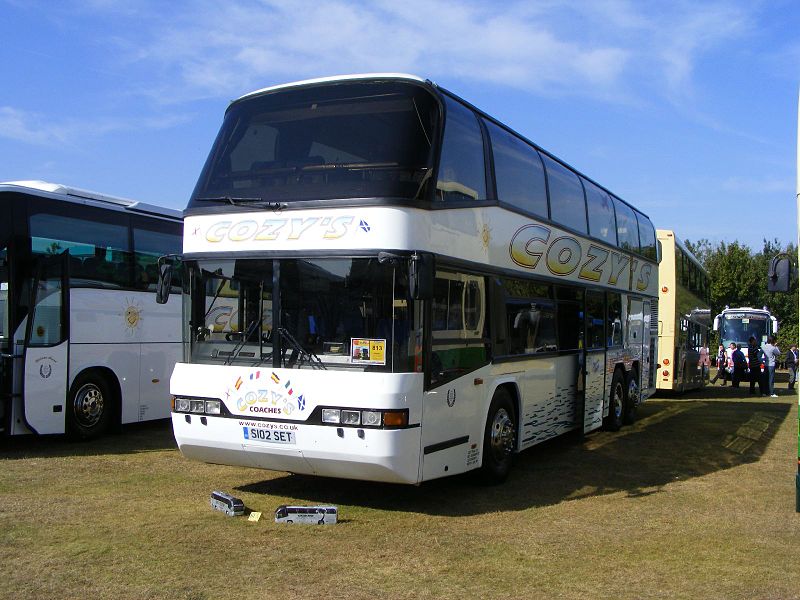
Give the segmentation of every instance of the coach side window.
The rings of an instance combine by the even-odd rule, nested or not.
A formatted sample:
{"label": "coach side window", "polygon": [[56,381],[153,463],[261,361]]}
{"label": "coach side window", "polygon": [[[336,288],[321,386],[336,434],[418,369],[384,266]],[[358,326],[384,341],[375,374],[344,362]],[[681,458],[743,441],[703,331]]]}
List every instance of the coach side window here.
{"label": "coach side window", "polygon": [[607,336],[608,346],[620,346],[623,344],[622,319],[622,304],[620,294],[616,293],[607,293]]}
{"label": "coach side window", "polygon": [[617,246],[617,233],[613,201],[607,192],[587,180],[583,180],[586,193],[589,223],[589,234],[594,237],[600,239],[613,246]]}
{"label": "coach side window", "polygon": [[558,351],[556,328],[555,307],[550,286],[536,282],[513,279],[502,279],[505,295],[505,331],[507,342],[505,350],[508,355],[526,355]]}
{"label": "coach side window", "polygon": [[546,169],[550,201],[550,213],[552,221],[582,233],[587,233],[586,208],[583,187],[577,175],[560,163],[545,155],[543,157]]}
{"label": "coach side window", "polygon": [[483,200],[487,198],[483,141],[481,130],[476,115],[461,104],[445,96],[446,110],[446,121],[442,145],[438,178],[436,188],[436,199],[440,201],[457,202]]}
{"label": "coach side window", "polygon": [[486,287],[484,278],[476,275],[448,272],[439,272],[434,282],[434,291],[432,305],[432,348],[431,385],[436,386],[451,380],[487,364],[489,360],[489,348],[486,329],[487,321],[485,313],[487,305],[485,299]]}
{"label": "coach side window", "polygon": [[559,351],[571,351],[582,349],[583,317],[583,291],[577,288],[557,286],[556,291],[556,298],[558,299],[557,310],[558,347]]}
{"label": "coach side window", "polygon": [[681,249],[676,247],[676,251],[678,255],[680,262],[681,266],[680,275],[680,284],[685,287],[689,288],[690,276],[691,276],[690,269],[691,262],[685,254]]}
{"label": "coach side window", "polygon": [[604,301],[604,293],[595,291],[587,291],[586,296],[586,326],[587,348],[594,349],[605,348],[606,344],[605,336]]}
{"label": "coach side window", "polygon": [[654,227],[648,217],[636,211],[641,251],[644,256],[654,261],[657,259],[656,238]]}
{"label": "coach side window", "polygon": [[491,139],[498,200],[531,213],[547,218],[548,214],[547,197],[543,163],[538,151],[532,146],[504,129],[489,121],[485,121]]}
{"label": "coach side window", "polygon": [[83,218],[77,218],[54,214],[35,213],[30,216],[30,227],[32,250],[33,254],[60,254],[69,249],[70,263],[70,277],[72,285],[79,287],[128,287],[130,283],[130,253],[129,249],[127,217],[117,223],[92,220],[88,214]]}
{"label": "coach side window", "polygon": [[629,251],[636,252],[640,251],[638,226],[633,209],[615,197],[614,199],[619,247]]}
{"label": "coach side window", "polygon": [[[179,253],[181,249],[181,243],[180,226],[166,223],[160,232],[157,226],[151,227],[134,226],[133,231],[134,255],[134,268],[133,287],[146,290],[154,290],[158,278],[157,261],[160,256]],[[176,269],[173,275],[172,284],[176,293],[180,293],[179,269]],[[168,229],[174,229],[174,232],[169,232]]]}
{"label": "coach side window", "polygon": [[36,291],[36,296],[33,309],[31,330],[29,345],[41,347],[52,346],[64,340],[65,326],[64,328],[65,319],[62,290],[62,273],[51,265],[45,264],[44,269],[39,273],[40,277]]}

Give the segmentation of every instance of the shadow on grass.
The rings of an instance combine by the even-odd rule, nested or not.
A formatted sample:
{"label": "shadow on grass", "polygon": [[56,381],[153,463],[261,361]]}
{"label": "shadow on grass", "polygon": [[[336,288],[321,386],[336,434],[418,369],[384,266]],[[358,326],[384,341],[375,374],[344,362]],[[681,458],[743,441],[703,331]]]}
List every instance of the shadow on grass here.
{"label": "shadow on grass", "polygon": [[63,435],[47,435],[43,436],[31,435],[0,438],[0,460],[17,460],[37,457],[44,458],[54,457],[115,455],[160,450],[177,449],[170,419],[123,425],[119,433],[111,433],[93,440],[72,440]]}
{"label": "shadow on grass", "polygon": [[[350,505],[427,514],[456,516],[518,510],[555,504],[566,500],[620,492],[636,497],[658,493],[667,484],[758,461],[791,409],[790,403],[726,399],[731,392],[717,390],[705,395],[713,397],[705,400],[652,400],[641,407],[637,422],[615,433],[600,431],[584,437],[568,435],[537,446],[518,455],[512,472],[505,484],[493,487],[478,487],[468,475],[431,481],[418,487],[292,475],[239,486],[240,491],[293,498],[300,502]],[[742,389],[733,393],[741,396]]]}

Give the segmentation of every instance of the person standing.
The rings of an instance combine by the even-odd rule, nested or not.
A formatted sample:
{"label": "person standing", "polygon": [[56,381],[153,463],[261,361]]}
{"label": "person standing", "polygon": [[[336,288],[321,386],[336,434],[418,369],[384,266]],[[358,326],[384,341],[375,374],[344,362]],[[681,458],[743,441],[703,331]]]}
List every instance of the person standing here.
{"label": "person standing", "polygon": [[699,357],[698,366],[701,371],[701,380],[705,381],[708,375],[710,368],[709,348],[704,345],[699,348]]}
{"label": "person standing", "polygon": [[750,389],[749,394],[752,395],[755,393],[755,387],[758,383],[759,393],[762,396],[766,395],[766,388],[764,379],[762,376],[762,364],[763,358],[761,349],[758,347],[756,337],[750,336],[748,343],[748,360],[750,383]]}
{"label": "person standing", "polygon": [[792,345],[785,357],[786,366],[789,372],[789,378],[788,389],[793,389],[797,378],[798,364],[798,351],[796,345]]}
{"label": "person standing", "polygon": [[776,358],[781,356],[779,348],[775,344],[775,340],[774,336],[768,336],[767,342],[762,345],[762,350],[764,354],[764,358],[766,365],[768,380],[768,391],[771,397],[777,397],[774,388],[774,378],[776,363]]}
{"label": "person standing", "polygon": [[747,366],[747,360],[743,352],[733,341],[730,345],[732,351],[731,355],[731,359],[733,366],[732,387],[738,387],[741,380],[745,378]]}
{"label": "person standing", "polygon": [[727,364],[727,354],[724,347],[721,343],[718,348],[718,352],[715,358],[717,370],[713,379],[710,380],[710,384],[714,384],[718,378],[722,377],[722,386],[726,385],[728,379]]}

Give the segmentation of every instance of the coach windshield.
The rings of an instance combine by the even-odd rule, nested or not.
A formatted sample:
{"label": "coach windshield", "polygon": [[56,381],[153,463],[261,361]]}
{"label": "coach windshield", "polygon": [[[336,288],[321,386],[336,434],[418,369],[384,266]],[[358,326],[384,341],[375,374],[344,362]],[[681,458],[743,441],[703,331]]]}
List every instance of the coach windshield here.
{"label": "coach windshield", "polygon": [[437,101],[430,92],[412,82],[392,81],[348,82],[280,90],[244,98],[231,104],[188,207],[231,206],[266,207],[299,201],[379,198],[412,200],[423,196],[433,160],[432,146],[438,119]]}
{"label": "coach windshield", "polygon": [[727,348],[731,342],[746,345],[747,341],[751,336],[755,338],[759,344],[765,341],[769,332],[769,317],[765,314],[735,313],[729,313],[724,316],[721,327],[720,336],[721,343]]}
{"label": "coach windshield", "polygon": [[196,363],[295,368],[348,369],[407,373],[421,363],[416,339],[421,322],[421,311],[409,296],[407,268],[406,264],[386,264],[372,258],[284,259],[251,259],[200,260],[190,266],[191,360]]}

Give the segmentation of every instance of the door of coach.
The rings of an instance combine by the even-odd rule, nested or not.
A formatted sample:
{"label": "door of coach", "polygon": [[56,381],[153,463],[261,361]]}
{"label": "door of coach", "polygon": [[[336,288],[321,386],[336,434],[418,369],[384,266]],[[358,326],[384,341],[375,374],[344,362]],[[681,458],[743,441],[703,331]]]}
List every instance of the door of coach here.
{"label": "door of coach", "polygon": [[9,205],[3,219],[0,219],[0,433],[9,432],[12,397],[13,347],[13,322],[11,314],[14,309],[11,292],[11,282],[10,247],[12,227],[11,208]]}
{"label": "door of coach", "polygon": [[37,267],[32,292],[32,309],[28,321],[25,339],[23,393],[25,421],[37,434],[64,433],[68,368],[68,291],[66,266],[69,252],[56,255],[43,255],[37,258]]}
{"label": "door of coach", "polygon": [[606,347],[605,320],[605,294],[599,291],[587,290],[585,298],[584,325],[584,365],[585,373],[583,423],[583,429],[585,433],[598,428],[602,425],[602,414],[605,389],[605,351]]}

